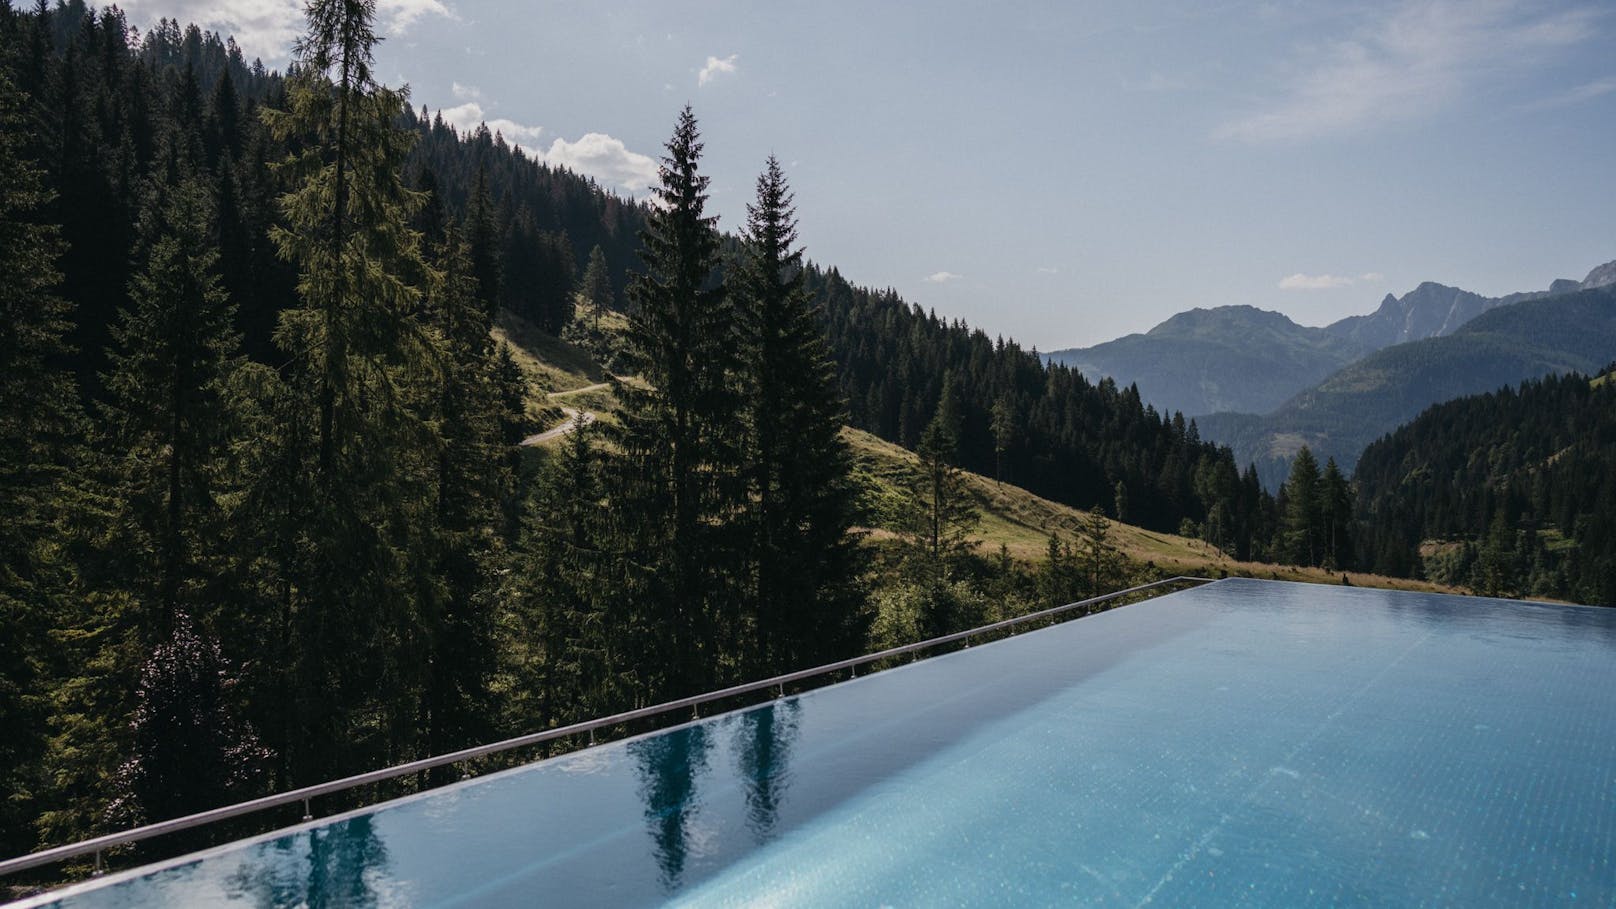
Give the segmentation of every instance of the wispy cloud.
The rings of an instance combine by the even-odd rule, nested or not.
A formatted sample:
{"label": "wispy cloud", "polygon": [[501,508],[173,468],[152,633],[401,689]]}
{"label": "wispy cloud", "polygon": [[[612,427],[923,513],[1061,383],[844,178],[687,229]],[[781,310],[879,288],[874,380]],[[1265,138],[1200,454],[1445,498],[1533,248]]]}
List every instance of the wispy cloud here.
{"label": "wispy cloud", "polygon": [[724,58],[708,56],[705,64],[698,73],[698,86],[704,86],[711,80],[725,74],[732,74],[736,72],[738,55],[734,54]]}
{"label": "wispy cloud", "polygon": [[1357,282],[1356,278],[1350,278],[1343,275],[1306,275],[1300,272],[1280,278],[1280,291],[1322,291],[1353,286]]}
{"label": "wispy cloud", "polygon": [[1305,140],[1355,131],[1427,115],[1460,97],[1474,83],[1501,70],[1526,68],[1539,64],[1557,50],[1591,39],[1598,31],[1600,12],[1587,8],[1544,12],[1525,0],[1407,0],[1387,15],[1359,27],[1352,35],[1321,48],[1306,48],[1298,55],[1307,61],[1296,68],[1283,95],[1265,108],[1227,122],[1214,131],[1214,138],[1250,142]]}
{"label": "wispy cloud", "polygon": [[1541,110],[1568,107],[1592,101],[1616,92],[1616,76],[1610,76],[1585,83],[1553,96],[1541,100],[1528,106],[1528,109]]}
{"label": "wispy cloud", "polygon": [[464,85],[456,81],[452,83],[452,93],[457,99],[466,100],[475,100],[482,98],[482,91],[476,87]]}
{"label": "wispy cloud", "polygon": [[938,284],[944,284],[960,280],[964,276],[947,271],[939,271],[928,276],[924,279],[927,283]]}
{"label": "wispy cloud", "polygon": [[1054,275],[1059,273],[1059,267],[1043,266],[1036,269],[1036,273],[1043,275]]}
{"label": "wispy cloud", "polygon": [[[206,29],[235,37],[248,58],[259,57],[272,62],[288,60],[293,41],[305,31],[304,0],[124,0],[119,5],[128,14],[132,24],[150,26],[158,16],[166,16],[186,23],[194,22]],[[443,0],[377,0],[377,30],[392,37],[402,34],[424,17],[432,16],[455,19],[457,12]]]}

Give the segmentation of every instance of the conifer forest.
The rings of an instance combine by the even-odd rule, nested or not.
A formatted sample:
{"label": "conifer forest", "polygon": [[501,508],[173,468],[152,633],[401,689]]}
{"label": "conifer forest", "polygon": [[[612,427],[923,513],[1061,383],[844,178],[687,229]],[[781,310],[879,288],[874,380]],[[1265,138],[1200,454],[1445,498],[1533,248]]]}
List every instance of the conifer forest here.
{"label": "conifer forest", "polygon": [[[533,156],[490,129],[457,130],[376,71],[374,3],[313,0],[289,67],[271,71],[232,39],[172,20],[137,33],[115,6],[0,0],[0,723],[0,849],[6,856],[944,634],[1175,573],[1120,548],[1121,527],[1193,540],[1211,560],[1418,578],[1481,592],[1616,603],[1615,385],[1570,374],[1440,406],[1368,448],[1352,475],[1302,448],[1277,496],[1181,413],[1157,412],[1135,388],[1046,361],[1034,350],[851,280],[801,247],[796,215],[816,200],[795,194],[779,160],[759,160],[744,223],[720,223],[712,211],[699,109],[670,107],[657,184],[639,200]],[[572,419],[552,445],[520,444],[563,418],[515,338],[588,352],[613,409]],[[1013,486],[1081,515],[1027,559],[991,542],[992,506],[978,490]],[[901,471],[874,472],[850,440],[855,431],[907,450]],[[449,780],[434,771],[385,792],[413,791]]]}

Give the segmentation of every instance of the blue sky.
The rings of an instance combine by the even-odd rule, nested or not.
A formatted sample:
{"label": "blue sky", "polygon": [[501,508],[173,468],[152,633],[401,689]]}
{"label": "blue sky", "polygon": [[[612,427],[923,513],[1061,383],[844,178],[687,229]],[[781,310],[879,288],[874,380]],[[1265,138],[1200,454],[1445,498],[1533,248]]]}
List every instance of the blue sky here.
{"label": "blue sky", "polygon": [[[513,141],[625,190],[641,190],[681,105],[692,103],[704,130],[714,203],[725,227],[739,226],[754,177],[771,151],[789,166],[808,255],[860,283],[897,288],[906,298],[1046,350],[1105,341],[1191,307],[1250,303],[1314,325],[1375,308],[1381,296],[1432,279],[1491,294],[1544,287],[1616,257],[1616,4],[1496,0],[1049,3],[1045,4],[668,2],[556,3],[379,0],[379,75],[460,124],[486,120]],[[236,34],[249,54],[279,66],[301,24],[298,0],[130,0],[122,4],[137,27],[166,14]]]}

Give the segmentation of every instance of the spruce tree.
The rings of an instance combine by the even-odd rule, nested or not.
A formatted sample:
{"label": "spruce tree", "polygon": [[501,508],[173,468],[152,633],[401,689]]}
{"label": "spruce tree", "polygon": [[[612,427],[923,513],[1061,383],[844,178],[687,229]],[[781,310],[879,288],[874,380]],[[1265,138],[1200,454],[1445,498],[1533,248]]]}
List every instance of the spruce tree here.
{"label": "spruce tree", "polygon": [[122,531],[115,543],[124,562],[136,566],[132,584],[146,604],[145,649],[168,637],[171,618],[182,602],[223,572],[221,492],[225,492],[229,437],[234,425],[229,385],[241,362],[234,307],[219,280],[212,206],[207,188],[195,178],[163,190],[144,215],[142,264],[130,284],[130,304],[114,327],[110,370],[103,382],[109,399],[104,411],[105,449],[116,453],[112,478]]}
{"label": "spruce tree", "polygon": [[1318,487],[1320,530],[1320,544],[1324,567],[1333,571],[1350,567],[1353,545],[1351,532],[1353,500],[1351,487],[1332,456],[1327,462]]}
{"label": "spruce tree", "polygon": [[40,762],[46,743],[49,689],[57,651],[48,634],[60,621],[73,568],[63,559],[61,528],[84,426],[72,375],[61,365],[69,350],[65,338],[72,324],[69,304],[57,295],[57,260],[63,250],[58,228],[41,220],[51,195],[44,188],[41,170],[25,153],[29,131],[22,126],[25,100],[0,67],[0,483],[0,641],[0,738],[0,786],[9,796],[0,800],[0,850],[17,855],[32,848],[40,795],[46,788]]}
{"label": "spruce tree", "polygon": [[850,534],[856,506],[849,449],[841,436],[845,408],[816,318],[816,309],[806,290],[791,194],[777,160],[771,156],[757,183],[757,198],[749,207],[741,262],[731,285],[741,331],[742,415],[747,433],[743,464],[750,496],[746,528],[751,547],[748,612],[755,621],[761,672],[832,660],[860,644],[867,628],[861,616],[857,540]]}
{"label": "spruce tree", "polygon": [[1319,503],[1320,474],[1316,460],[1308,447],[1303,446],[1292,462],[1290,473],[1283,487],[1285,506],[1281,531],[1286,560],[1294,564],[1312,566],[1320,563],[1320,526]]}
{"label": "spruce tree", "polygon": [[516,657],[512,700],[518,730],[555,726],[612,712],[625,706],[623,655],[634,653],[630,640],[643,632],[636,618],[625,612],[608,612],[618,605],[608,592],[615,582],[607,547],[600,454],[596,448],[596,428],[579,416],[559,447],[546,458],[518,556],[512,606],[515,620],[507,646]]}
{"label": "spruce tree", "polygon": [[1122,572],[1122,558],[1110,538],[1110,525],[1102,509],[1097,504],[1089,510],[1081,526],[1078,548],[1082,561],[1082,572],[1088,598],[1098,596],[1115,588]]}
{"label": "spruce tree", "polygon": [[498,567],[501,494],[508,481],[502,475],[507,466],[500,437],[500,404],[493,371],[495,365],[490,313],[477,295],[470,251],[456,230],[449,230],[441,247],[426,304],[443,340],[443,366],[436,374],[436,400],[432,410],[439,437],[436,466],[432,594],[423,597],[422,611],[429,647],[423,712],[425,744],[428,753],[440,753],[473,744],[491,730],[489,678],[493,670],[493,581]]}
{"label": "spruce tree", "polygon": [[980,517],[957,463],[962,419],[951,377],[945,377],[937,408],[921,435],[917,449],[918,461],[908,476],[901,512],[895,517],[907,551],[908,570],[922,599],[920,619],[927,635],[935,635],[965,627],[981,612],[971,597],[962,597],[957,582],[958,569],[976,543],[969,537]]}
{"label": "spruce tree", "polygon": [[625,338],[631,368],[646,384],[614,383],[622,405],[612,503],[622,524],[628,556],[641,589],[624,591],[646,611],[645,625],[654,631],[642,660],[651,689],[666,695],[688,695],[734,669],[720,665],[726,650],[723,639],[738,633],[739,541],[734,537],[746,490],[739,469],[738,399],[733,383],[738,345],[733,308],[715,278],[718,256],[716,218],[706,213],[708,178],[699,171],[702,146],[696,120],[687,106],[666,146],[653,205],[642,236],[644,269],[628,288],[634,312]]}
{"label": "spruce tree", "polygon": [[372,766],[413,750],[422,672],[431,647],[419,618],[421,590],[432,583],[427,529],[433,525],[433,435],[426,417],[429,366],[440,358],[437,336],[422,321],[416,279],[428,273],[411,220],[423,200],[403,183],[402,164],[414,135],[400,128],[406,97],[377,84],[371,73],[375,38],[370,0],[314,0],[307,7],[309,32],[297,45],[298,70],[287,95],[288,109],[263,112],[272,134],[296,149],[277,169],[293,186],[280,202],[284,222],[271,232],[282,256],[298,268],[299,307],[282,313],[275,340],[287,356],[286,393],[278,396],[272,472],[260,477],[261,500],[287,503],[266,548],[283,554],[278,577],[269,580],[282,613],[279,664],[285,668],[281,746],[293,781],[330,777],[357,766]]}
{"label": "spruce tree", "polygon": [[613,294],[609,269],[603,249],[598,243],[593,248],[580,283],[584,301],[589,305],[593,329],[599,330],[601,314],[612,306]]}
{"label": "spruce tree", "polygon": [[498,308],[502,293],[502,268],[501,257],[504,245],[501,239],[484,163],[479,165],[468,204],[464,227],[470,258],[470,274],[475,283],[476,299],[482,303],[488,318],[492,320]]}

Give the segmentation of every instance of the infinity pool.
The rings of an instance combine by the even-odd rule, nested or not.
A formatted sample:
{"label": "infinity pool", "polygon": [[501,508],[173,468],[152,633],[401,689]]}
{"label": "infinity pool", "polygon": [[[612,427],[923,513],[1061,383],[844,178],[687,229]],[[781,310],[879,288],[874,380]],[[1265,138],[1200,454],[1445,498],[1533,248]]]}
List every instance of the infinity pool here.
{"label": "infinity pool", "polygon": [[229,906],[844,905],[1426,905],[1431,906],[1616,905],[1616,610],[1231,579],[634,740],[601,747],[63,891],[37,901],[66,907]]}

